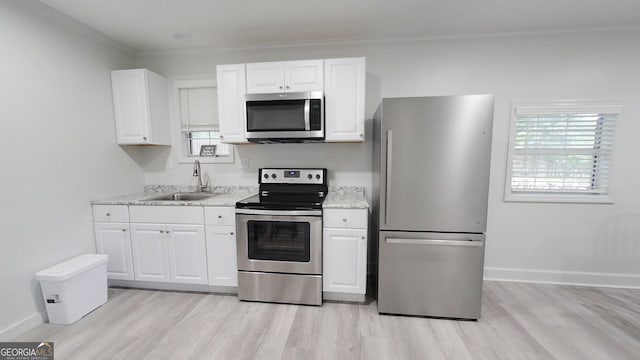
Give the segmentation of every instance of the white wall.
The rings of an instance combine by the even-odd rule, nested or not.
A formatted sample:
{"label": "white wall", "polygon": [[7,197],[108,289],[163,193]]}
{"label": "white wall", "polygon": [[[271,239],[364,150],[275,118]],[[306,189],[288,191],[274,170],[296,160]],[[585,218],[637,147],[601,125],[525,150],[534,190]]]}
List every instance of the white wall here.
{"label": "white wall", "polygon": [[[486,262],[488,278],[640,286],[640,193],[634,189],[640,182],[640,149],[636,140],[640,127],[640,31],[594,32],[475,38],[441,39],[383,44],[337,45],[226,51],[199,51],[139,55],[137,65],[173,77],[215,74],[215,64],[357,56],[367,56],[367,116],[371,116],[381,97],[487,93],[496,95],[495,119],[494,123]],[[510,105],[514,100],[591,99],[621,101],[625,106],[623,115],[618,124],[610,190],[615,203],[611,205],[516,203],[503,203],[506,166]],[[250,159],[250,169],[243,169],[238,165],[205,165],[204,170],[212,176],[214,184],[256,184],[256,169],[262,166],[287,165],[323,166],[329,168],[333,184],[358,184],[370,187],[370,141],[363,144],[253,145],[237,147],[239,155]],[[177,165],[168,151],[153,151],[146,153],[145,183],[184,184],[191,182],[191,165]]]}
{"label": "white wall", "polygon": [[140,167],[131,159],[136,157],[136,150],[131,150],[132,157],[116,145],[109,75],[110,69],[132,67],[134,57],[104,38],[31,1],[1,1],[0,6],[0,164],[0,230],[0,340],[6,340],[42,321],[40,314],[44,309],[39,285],[33,278],[37,271],[80,254],[95,252],[90,200],[141,190],[144,177]]}

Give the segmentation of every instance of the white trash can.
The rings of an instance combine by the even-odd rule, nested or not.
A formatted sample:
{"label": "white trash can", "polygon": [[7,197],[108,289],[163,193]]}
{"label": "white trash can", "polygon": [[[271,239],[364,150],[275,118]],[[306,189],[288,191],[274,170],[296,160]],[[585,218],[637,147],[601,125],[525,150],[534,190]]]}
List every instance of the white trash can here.
{"label": "white trash can", "polygon": [[100,254],[85,254],[53,266],[36,273],[36,279],[40,281],[42,291],[49,320],[51,324],[69,324],[76,321],[96,308],[106,303],[108,296],[107,287],[106,264],[108,260],[108,255]]}

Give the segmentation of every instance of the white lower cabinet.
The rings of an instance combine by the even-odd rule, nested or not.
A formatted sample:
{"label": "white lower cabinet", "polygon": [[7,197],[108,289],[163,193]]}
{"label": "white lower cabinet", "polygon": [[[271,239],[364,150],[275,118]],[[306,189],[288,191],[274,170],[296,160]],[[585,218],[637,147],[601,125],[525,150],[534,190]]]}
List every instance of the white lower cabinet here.
{"label": "white lower cabinet", "polygon": [[365,294],[366,290],[366,265],[367,229],[349,229],[325,228],[323,238],[324,252],[323,291],[359,294]]}
{"label": "white lower cabinet", "polygon": [[[359,295],[363,296],[366,292],[367,227],[368,209],[326,209],[324,213],[325,225],[332,226],[323,228],[323,292]],[[346,228],[341,224],[350,224],[348,223],[362,225],[364,228]],[[340,219],[340,223],[333,223],[332,219]]]}
{"label": "white lower cabinet", "polygon": [[97,252],[101,254],[106,254],[110,257],[107,263],[107,277],[110,279],[127,280],[134,280],[131,243],[129,229],[129,223],[112,223],[96,222],[94,224]]}
{"label": "white lower cabinet", "polygon": [[164,231],[167,227],[163,224],[143,224],[131,223],[131,237],[135,275],[135,280],[144,281],[170,282],[170,278],[168,246]]}
{"label": "white lower cabinet", "polygon": [[206,226],[206,233],[209,285],[220,286],[237,287],[237,267],[235,226]]}
{"label": "white lower cabinet", "polygon": [[131,223],[131,238],[135,276],[135,280],[194,284],[207,284],[207,267],[204,225],[191,225]]}
{"label": "white lower cabinet", "polygon": [[207,264],[208,268],[208,284],[214,286],[233,287],[237,287],[237,270],[235,211],[235,207],[204,207],[204,216],[206,227]]}
{"label": "white lower cabinet", "polygon": [[169,253],[169,259],[171,282],[179,283],[198,284],[207,284],[208,280],[207,273],[207,263],[204,226],[200,225],[167,225],[167,233]]}

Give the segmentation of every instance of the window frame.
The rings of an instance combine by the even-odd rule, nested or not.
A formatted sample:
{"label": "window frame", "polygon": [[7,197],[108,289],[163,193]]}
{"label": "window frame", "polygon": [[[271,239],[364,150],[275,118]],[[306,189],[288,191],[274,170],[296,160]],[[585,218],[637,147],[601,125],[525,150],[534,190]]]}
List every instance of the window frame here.
{"label": "window frame", "polygon": [[[530,111],[536,110],[543,114],[589,113],[588,112],[612,114],[617,114],[616,122],[619,120],[622,109],[621,103],[588,101],[580,100],[574,100],[572,101],[521,102],[514,102],[511,106],[511,112],[509,125],[508,142],[508,149],[504,190],[504,202],[532,202],[555,203],[614,204],[614,202],[611,196],[611,183],[609,180],[605,193],[595,193],[591,194],[587,193],[565,193],[561,192],[557,193],[541,191],[533,191],[528,193],[513,191],[511,187],[516,130],[518,115],[518,108]],[[610,175],[613,162],[613,157],[612,155],[608,165]],[[615,143],[615,128],[612,143]],[[613,149],[610,154],[613,155]]]}
{"label": "window frame", "polygon": [[[173,84],[172,91],[174,99],[175,109],[175,119],[173,122],[177,136],[177,144],[175,143],[177,151],[177,163],[182,164],[191,164],[198,159],[200,163],[219,164],[231,164],[235,163],[235,146],[232,144],[225,144],[230,147],[228,156],[217,156],[213,157],[191,156],[188,155],[189,150],[188,135],[182,128],[180,90],[183,89],[210,87],[214,88],[217,94],[217,81],[215,78],[208,77],[199,79],[187,78],[189,79],[173,78]],[[218,123],[218,132],[220,132]]]}

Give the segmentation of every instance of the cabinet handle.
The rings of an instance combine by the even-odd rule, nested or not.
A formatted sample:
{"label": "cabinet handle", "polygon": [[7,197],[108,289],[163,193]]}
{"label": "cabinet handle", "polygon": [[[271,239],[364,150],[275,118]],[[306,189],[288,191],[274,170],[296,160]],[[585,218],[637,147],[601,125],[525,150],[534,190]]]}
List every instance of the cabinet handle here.
{"label": "cabinet handle", "polygon": [[169,234],[170,232],[171,231],[167,230],[166,233]]}
{"label": "cabinet handle", "polygon": [[143,141],[144,139],[146,142],[147,138],[148,137],[143,137]]}
{"label": "cabinet handle", "polygon": [[290,89],[290,88],[287,84],[286,89]]}
{"label": "cabinet handle", "polygon": [[347,222],[347,218],[343,218],[342,220],[343,222]]}
{"label": "cabinet handle", "polygon": [[360,136],[362,139],[364,136],[364,134],[361,133]]}
{"label": "cabinet handle", "polygon": [[279,89],[283,89],[283,86],[279,86]]}
{"label": "cabinet handle", "polygon": [[230,235],[234,235],[234,232],[230,232]]}
{"label": "cabinet handle", "polygon": [[366,238],[363,236],[362,235],[361,240],[364,240]]}
{"label": "cabinet handle", "polygon": [[160,230],[161,235],[163,233],[165,232],[162,230]]}
{"label": "cabinet handle", "polygon": [[220,139],[224,139],[224,136],[223,135],[219,135]]}
{"label": "cabinet handle", "polygon": [[127,230],[126,229],[122,229],[122,232],[126,232]]}
{"label": "cabinet handle", "polygon": [[220,215],[218,215],[218,219],[221,219],[223,217]]}
{"label": "cabinet handle", "polygon": [[106,213],[106,216],[111,216],[111,213]]}

